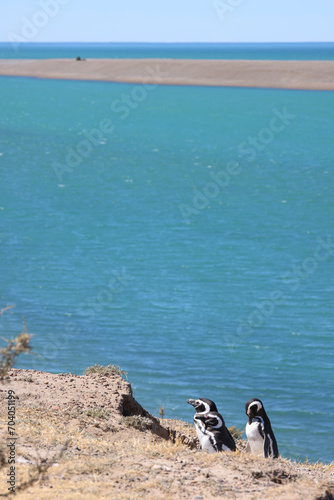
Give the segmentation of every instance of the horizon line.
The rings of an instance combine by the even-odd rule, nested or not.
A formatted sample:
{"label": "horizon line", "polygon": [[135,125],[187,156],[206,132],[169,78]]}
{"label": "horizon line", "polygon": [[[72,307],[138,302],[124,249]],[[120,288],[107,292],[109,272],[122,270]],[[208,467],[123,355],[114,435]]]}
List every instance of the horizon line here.
{"label": "horizon line", "polygon": [[[25,41],[19,43],[25,45],[33,44],[72,43],[99,43],[122,44],[184,44],[182,45],[189,44],[304,44],[308,43],[317,44],[334,44],[334,40],[332,41],[314,41],[310,40],[298,41],[30,41]],[[12,46],[13,42],[6,40],[0,40],[0,44],[8,44]]]}

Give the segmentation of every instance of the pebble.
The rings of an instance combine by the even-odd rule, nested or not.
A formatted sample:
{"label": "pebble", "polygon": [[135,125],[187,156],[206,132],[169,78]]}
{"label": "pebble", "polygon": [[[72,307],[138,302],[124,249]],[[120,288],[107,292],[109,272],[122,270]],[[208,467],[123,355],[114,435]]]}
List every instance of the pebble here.
{"label": "pebble", "polygon": [[29,460],[21,456],[18,456],[16,459],[16,463],[27,463],[31,464],[32,462]]}

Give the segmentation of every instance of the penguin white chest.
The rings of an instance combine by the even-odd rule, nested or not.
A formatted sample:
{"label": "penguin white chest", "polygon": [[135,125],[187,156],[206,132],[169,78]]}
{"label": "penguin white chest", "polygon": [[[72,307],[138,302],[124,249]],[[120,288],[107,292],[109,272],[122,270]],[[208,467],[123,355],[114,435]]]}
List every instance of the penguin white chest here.
{"label": "penguin white chest", "polygon": [[195,423],[197,435],[199,440],[201,449],[206,450],[210,453],[215,453],[216,451],[212,443],[212,438],[208,431],[207,431],[204,426],[201,422],[197,422]]}
{"label": "penguin white chest", "polygon": [[254,455],[263,456],[264,456],[264,439],[261,435],[259,429],[259,421],[251,423],[252,424],[247,423],[246,428],[246,434],[249,444],[251,451]]}

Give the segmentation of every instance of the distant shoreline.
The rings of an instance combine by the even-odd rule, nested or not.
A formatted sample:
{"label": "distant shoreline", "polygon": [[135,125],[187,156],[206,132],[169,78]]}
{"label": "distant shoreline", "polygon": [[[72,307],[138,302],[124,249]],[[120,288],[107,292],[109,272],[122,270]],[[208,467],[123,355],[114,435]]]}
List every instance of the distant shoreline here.
{"label": "distant shoreline", "polygon": [[334,90],[334,61],[322,60],[317,61],[247,60],[214,60],[192,59],[93,59],[77,61],[72,59],[0,59],[0,76],[22,76],[48,79],[81,80],[101,81],[156,85],[176,85],[267,88],[306,90]]}

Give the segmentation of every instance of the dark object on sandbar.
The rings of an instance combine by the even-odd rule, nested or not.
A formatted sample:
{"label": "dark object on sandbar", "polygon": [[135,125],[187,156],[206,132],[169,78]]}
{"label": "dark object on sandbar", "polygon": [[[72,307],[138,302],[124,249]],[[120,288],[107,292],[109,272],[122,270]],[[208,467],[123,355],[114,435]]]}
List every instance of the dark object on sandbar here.
{"label": "dark object on sandbar", "polygon": [[81,56],[77,56],[76,59],[76,61],[84,61],[87,59],[83,58],[79,57]]}

